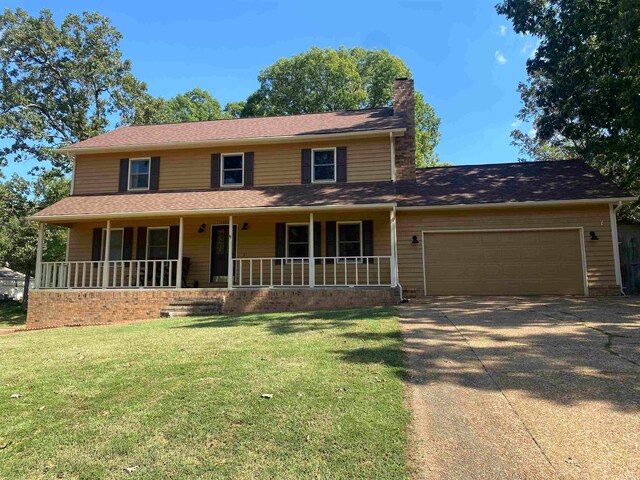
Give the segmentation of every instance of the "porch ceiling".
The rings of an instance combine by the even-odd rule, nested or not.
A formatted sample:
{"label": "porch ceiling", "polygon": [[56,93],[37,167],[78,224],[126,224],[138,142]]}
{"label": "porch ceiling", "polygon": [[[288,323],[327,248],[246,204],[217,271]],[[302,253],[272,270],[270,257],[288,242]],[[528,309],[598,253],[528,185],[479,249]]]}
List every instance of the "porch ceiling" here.
{"label": "porch ceiling", "polygon": [[392,182],[378,182],[374,183],[317,185],[292,185],[288,186],[197,191],[138,193],[98,195],[70,196],[41,211],[30,219],[50,223],[57,223],[69,221],[141,217],[183,216],[209,214],[264,213],[279,211],[335,209],[392,208],[395,204],[395,191]]}

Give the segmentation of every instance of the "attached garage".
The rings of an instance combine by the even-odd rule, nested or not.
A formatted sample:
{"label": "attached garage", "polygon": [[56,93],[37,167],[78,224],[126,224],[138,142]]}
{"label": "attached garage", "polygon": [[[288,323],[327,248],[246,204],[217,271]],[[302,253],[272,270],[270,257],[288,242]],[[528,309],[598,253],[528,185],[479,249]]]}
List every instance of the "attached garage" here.
{"label": "attached garage", "polygon": [[425,291],[427,295],[542,295],[546,294],[569,295],[588,295],[586,280],[583,232],[581,228],[559,228],[555,229],[528,229],[431,231],[423,232],[423,254]]}

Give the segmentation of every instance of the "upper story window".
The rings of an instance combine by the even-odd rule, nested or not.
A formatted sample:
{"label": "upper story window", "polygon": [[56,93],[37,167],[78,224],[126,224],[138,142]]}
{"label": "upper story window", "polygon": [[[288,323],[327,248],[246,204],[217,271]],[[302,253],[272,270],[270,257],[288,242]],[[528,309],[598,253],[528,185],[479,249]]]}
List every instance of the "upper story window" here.
{"label": "upper story window", "polygon": [[[110,229],[109,256],[109,261],[119,261],[123,259],[123,247],[124,243],[123,241],[124,229]],[[102,232],[101,255],[101,260],[105,260],[106,240],[106,229],[103,229]]]}
{"label": "upper story window", "polygon": [[309,256],[309,224],[287,224],[287,237],[286,244],[287,248],[286,257],[291,258],[305,258]]}
{"label": "upper story window", "polygon": [[350,223],[344,222],[346,223],[338,223],[338,257],[358,257],[362,256],[362,226],[361,222],[354,222]]}
{"label": "upper story window", "polygon": [[129,159],[129,173],[128,190],[149,190],[150,174],[150,158],[141,158],[137,159]]}
{"label": "upper story window", "polygon": [[169,258],[169,227],[148,227],[147,242],[147,260],[164,260]]}
{"label": "upper story window", "polygon": [[312,182],[336,182],[336,148],[327,148],[325,149],[312,149]]}
{"label": "upper story window", "polygon": [[238,154],[223,154],[221,157],[221,186],[242,186],[244,182],[244,156],[243,152]]}

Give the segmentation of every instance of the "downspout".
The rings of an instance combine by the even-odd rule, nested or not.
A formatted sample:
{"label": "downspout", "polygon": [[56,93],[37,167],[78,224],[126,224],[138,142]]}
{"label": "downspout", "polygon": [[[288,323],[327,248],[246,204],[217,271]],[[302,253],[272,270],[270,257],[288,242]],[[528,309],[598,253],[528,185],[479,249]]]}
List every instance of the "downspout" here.
{"label": "downspout", "polygon": [[612,203],[610,206],[610,218],[612,237],[616,282],[620,288],[620,292],[622,296],[626,296],[622,282],[621,272],[621,268],[619,250],[619,244],[617,224],[617,212],[620,208],[622,206],[622,202],[620,202],[614,207]]}
{"label": "downspout", "polygon": [[393,132],[389,132],[390,142],[390,152],[391,174],[391,180],[394,181],[396,180],[395,163],[395,148]]}

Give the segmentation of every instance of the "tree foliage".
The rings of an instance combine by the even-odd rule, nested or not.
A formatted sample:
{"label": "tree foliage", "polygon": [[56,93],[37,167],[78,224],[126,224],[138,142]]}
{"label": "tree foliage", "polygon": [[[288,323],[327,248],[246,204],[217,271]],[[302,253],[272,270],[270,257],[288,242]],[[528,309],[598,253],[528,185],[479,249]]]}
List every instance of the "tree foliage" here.
{"label": "tree foliage", "polygon": [[222,110],[220,103],[208,91],[198,88],[194,89],[166,100],[161,97],[153,97],[149,95],[145,95],[137,102],[134,115],[130,122],[136,124],[153,124],[186,122],[212,120],[223,118],[231,118],[230,114]]}
{"label": "tree foliage", "polygon": [[51,150],[61,145],[82,140],[103,132],[109,125],[110,117],[130,115],[133,101],[146,90],[146,85],[132,77],[130,61],[123,60],[119,45],[121,35],[110,23],[108,19],[96,13],[70,14],[57,26],[49,10],[42,10],[38,16],[31,16],[23,9],[5,10],[0,16],[0,60],[2,88],[0,92],[0,136],[9,140],[9,145],[0,149],[0,166],[6,165],[8,160],[20,161],[33,158],[40,161],[51,161],[54,167],[69,172],[70,164],[66,157],[54,154]]}
{"label": "tree foliage", "polygon": [[528,81],[518,86],[524,104],[518,116],[521,120],[533,123],[535,134],[531,137],[519,131],[513,133],[514,141],[528,157],[535,159],[561,159],[571,157],[581,157],[620,184],[635,193],[640,193],[640,76],[640,3],[636,0],[504,0],[497,5],[497,11],[511,19],[515,32],[539,37],[540,44],[533,58],[527,61]]}
{"label": "tree foliage", "polygon": [[[315,46],[308,51],[288,58],[282,58],[260,72],[258,79],[261,87],[249,97],[240,113],[242,117],[253,116],[299,114],[343,110],[381,107],[391,105],[393,80],[400,77],[410,77],[411,73],[404,61],[385,50],[369,50],[361,48],[322,49]],[[426,102],[421,92],[416,92],[417,162],[419,166],[433,166],[439,163],[439,158],[435,152],[440,136],[439,132],[440,120],[435,114],[433,107]]]}
{"label": "tree foliage", "polygon": [[[36,180],[27,180],[15,174],[10,179],[0,183],[0,265],[7,265],[12,269],[23,273],[27,276],[26,284],[35,271],[38,230],[38,226],[33,222],[29,221],[27,217],[65,197],[69,192],[70,180],[56,172],[43,172]],[[66,229],[49,227],[45,231],[45,239],[43,251],[43,259],[50,261],[64,261],[66,244]],[[25,289],[24,303],[28,298],[28,290]]]}

